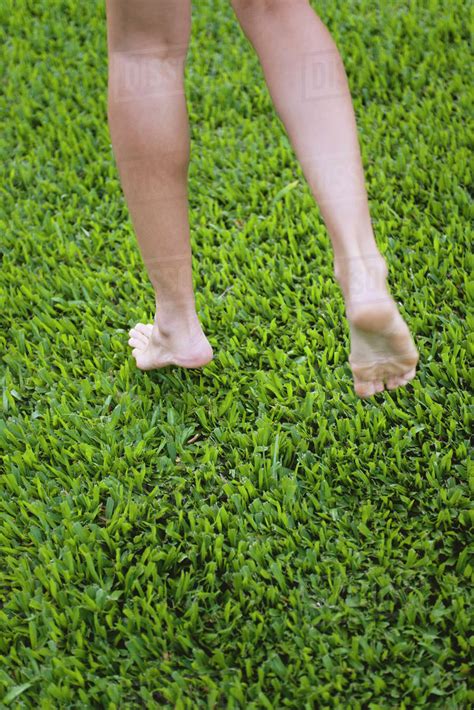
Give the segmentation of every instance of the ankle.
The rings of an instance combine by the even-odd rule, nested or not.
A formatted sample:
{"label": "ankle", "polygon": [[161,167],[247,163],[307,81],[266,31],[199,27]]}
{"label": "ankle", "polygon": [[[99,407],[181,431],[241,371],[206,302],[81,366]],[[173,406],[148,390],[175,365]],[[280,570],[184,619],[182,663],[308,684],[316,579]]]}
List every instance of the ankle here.
{"label": "ankle", "polygon": [[370,300],[376,295],[387,293],[387,286],[386,281],[388,274],[388,269],[385,260],[379,251],[357,256],[341,257],[334,257],[334,271],[335,277],[341,288],[346,300]]}
{"label": "ankle", "polygon": [[165,337],[170,336],[178,332],[191,334],[196,331],[197,327],[201,327],[196,311],[195,306],[194,298],[180,302],[166,303],[156,303],[156,312],[154,322],[159,328],[161,334]]}

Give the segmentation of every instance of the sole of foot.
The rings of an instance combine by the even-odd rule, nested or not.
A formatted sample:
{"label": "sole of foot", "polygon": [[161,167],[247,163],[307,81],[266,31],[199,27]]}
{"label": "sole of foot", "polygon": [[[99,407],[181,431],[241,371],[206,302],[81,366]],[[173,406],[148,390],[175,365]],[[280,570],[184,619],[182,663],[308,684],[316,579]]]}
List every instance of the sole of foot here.
{"label": "sole of foot", "polygon": [[212,348],[201,329],[191,337],[181,338],[179,345],[161,334],[159,328],[156,324],[147,324],[139,323],[130,330],[128,343],[132,348],[132,354],[135,359],[137,367],[144,371],[162,368],[168,366],[176,366],[191,369],[200,368],[211,362],[214,356]]}
{"label": "sole of foot", "polygon": [[407,385],[415,376],[419,355],[407,325],[401,316],[393,299],[389,298],[378,301],[352,305],[347,310],[348,319],[351,336],[351,352],[349,360],[354,379],[354,388],[357,395],[363,398],[370,397],[387,389],[392,390]]}

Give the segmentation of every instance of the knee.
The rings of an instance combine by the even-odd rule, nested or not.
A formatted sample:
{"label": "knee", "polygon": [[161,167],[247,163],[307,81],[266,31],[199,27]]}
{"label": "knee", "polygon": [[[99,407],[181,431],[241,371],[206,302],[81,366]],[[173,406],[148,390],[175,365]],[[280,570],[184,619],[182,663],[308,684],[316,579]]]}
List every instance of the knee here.
{"label": "knee", "polygon": [[190,0],[131,0],[107,0],[107,13],[109,49],[114,52],[131,52],[145,50],[156,50],[163,59],[186,55],[191,33],[191,5]]}
{"label": "knee", "polygon": [[290,10],[297,4],[307,4],[309,0],[231,0],[231,4],[236,14],[239,18],[243,18],[248,15],[257,16],[262,15],[264,16],[273,15]]}
{"label": "knee", "polygon": [[191,28],[191,0],[113,0],[107,0],[107,26],[109,57],[109,82],[108,107],[109,123],[131,125],[135,123],[140,107],[137,103],[146,98],[157,102],[165,97],[184,92],[184,69]]}
{"label": "knee", "polygon": [[248,11],[259,12],[266,12],[274,10],[286,0],[231,0],[231,4],[235,11],[244,12]]}

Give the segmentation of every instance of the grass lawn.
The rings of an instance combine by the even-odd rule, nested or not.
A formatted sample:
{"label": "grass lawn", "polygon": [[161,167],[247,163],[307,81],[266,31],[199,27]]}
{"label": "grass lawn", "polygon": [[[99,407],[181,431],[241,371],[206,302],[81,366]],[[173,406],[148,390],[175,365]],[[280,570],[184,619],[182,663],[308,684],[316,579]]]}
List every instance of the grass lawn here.
{"label": "grass lawn", "polygon": [[392,289],[420,349],[420,371],[410,387],[362,401],[354,395],[347,360],[349,343],[341,293],[333,278],[328,235],[271,102],[255,57],[224,0],[195,0],[193,34],[186,77],[192,132],[190,195],[195,282],[200,319],[215,351],[215,360],[203,370],[137,371],[127,340],[131,325],[152,320],[154,299],[121,192],[106,123],[107,62],[104,6],[96,0],[2,0],[1,56],[8,66],[1,99],[1,314],[2,382],[0,524],[0,707],[17,708],[398,708],[467,708],[473,700],[468,683],[473,568],[470,563],[468,297],[469,148],[466,117],[471,103],[467,11],[463,0],[313,2],[341,48],[353,93],[376,237],[388,261]]}

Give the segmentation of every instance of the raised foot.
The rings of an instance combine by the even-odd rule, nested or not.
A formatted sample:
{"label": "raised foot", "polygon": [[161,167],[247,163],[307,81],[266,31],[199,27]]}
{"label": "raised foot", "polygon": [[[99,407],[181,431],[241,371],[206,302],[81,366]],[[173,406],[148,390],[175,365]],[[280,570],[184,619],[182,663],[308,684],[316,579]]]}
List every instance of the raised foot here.
{"label": "raised foot", "polygon": [[401,316],[393,299],[390,296],[382,299],[352,305],[347,310],[351,339],[351,352],[349,360],[354,379],[354,388],[357,395],[366,398],[383,391],[385,387],[390,390],[405,385],[415,377],[419,355],[407,325]]}
{"label": "raised foot", "polygon": [[130,338],[128,344],[133,348],[132,352],[138,368],[145,371],[164,367],[170,365],[174,365],[186,368],[201,368],[213,360],[213,350],[202,330],[198,329],[192,335],[180,336],[178,344],[176,337],[165,336],[161,333],[157,324],[145,324],[139,323],[129,331]]}

